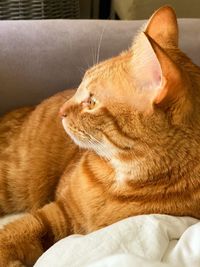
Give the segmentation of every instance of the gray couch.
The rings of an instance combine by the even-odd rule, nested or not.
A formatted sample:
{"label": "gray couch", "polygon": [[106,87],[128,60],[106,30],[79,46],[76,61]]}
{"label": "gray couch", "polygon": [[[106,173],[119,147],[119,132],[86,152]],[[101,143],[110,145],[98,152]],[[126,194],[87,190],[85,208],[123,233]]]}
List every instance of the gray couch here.
{"label": "gray couch", "polygon": [[[22,106],[35,104],[58,91],[68,88],[77,87],[80,82],[85,70],[96,62],[98,56],[96,51],[100,50],[99,57],[99,61],[115,55],[130,46],[133,37],[144,22],[145,21],[115,21],[59,20],[46,20],[42,21],[0,21],[0,115],[11,109]],[[200,19],[184,19],[179,20],[180,30],[180,45],[185,52],[192,58],[194,62],[200,65]],[[102,38],[100,49],[99,44]]]}

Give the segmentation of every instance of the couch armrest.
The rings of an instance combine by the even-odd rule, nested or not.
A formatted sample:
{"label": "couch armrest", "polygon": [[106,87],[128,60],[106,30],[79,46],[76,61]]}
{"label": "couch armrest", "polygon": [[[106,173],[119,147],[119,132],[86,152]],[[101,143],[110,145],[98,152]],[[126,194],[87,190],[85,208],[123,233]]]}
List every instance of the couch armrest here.
{"label": "couch armrest", "polygon": [[[38,21],[0,21],[0,114],[16,107],[35,104],[58,91],[68,88],[77,87],[85,70],[96,63],[98,48],[100,51],[99,56],[99,61],[115,55],[130,46],[133,37],[144,22],[145,21],[126,21],[74,20],[40,20]],[[199,51],[200,43],[200,19],[179,20],[181,31],[181,45],[186,52],[200,65],[200,55]],[[102,40],[100,50],[99,43],[102,36]]]}

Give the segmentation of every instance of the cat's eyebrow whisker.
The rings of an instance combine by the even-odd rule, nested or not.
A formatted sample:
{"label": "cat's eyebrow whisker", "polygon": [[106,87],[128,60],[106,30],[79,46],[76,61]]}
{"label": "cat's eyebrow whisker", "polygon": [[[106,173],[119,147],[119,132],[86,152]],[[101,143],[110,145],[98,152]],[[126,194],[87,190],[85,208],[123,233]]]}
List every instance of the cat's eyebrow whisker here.
{"label": "cat's eyebrow whisker", "polygon": [[105,31],[105,24],[104,26],[101,33],[99,40],[99,43],[97,48],[96,59],[96,64],[100,63],[99,62],[100,54],[101,43],[102,44],[103,35]]}
{"label": "cat's eyebrow whisker", "polygon": [[[91,42],[90,42],[89,50],[91,50],[89,51],[91,53],[91,56],[92,56],[92,63],[91,66],[94,66],[95,65],[95,50],[91,44]],[[91,41],[91,40],[90,40]]]}
{"label": "cat's eyebrow whisker", "polygon": [[77,68],[79,71],[81,75],[82,76],[83,76],[87,69],[88,67],[89,69],[89,65],[86,63],[86,60],[85,63],[86,64],[88,65],[85,69],[85,67],[83,67],[79,66],[81,67],[77,66]]}

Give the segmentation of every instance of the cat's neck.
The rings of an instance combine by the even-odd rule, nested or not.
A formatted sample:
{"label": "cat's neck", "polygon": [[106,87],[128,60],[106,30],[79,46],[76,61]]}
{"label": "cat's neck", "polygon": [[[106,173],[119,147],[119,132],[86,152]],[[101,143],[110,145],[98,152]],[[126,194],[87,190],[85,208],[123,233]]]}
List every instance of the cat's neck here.
{"label": "cat's neck", "polygon": [[116,182],[120,185],[124,184],[126,181],[131,180],[142,180],[140,179],[144,176],[141,172],[144,167],[141,169],[142,165],[142,162],[135,160],[126,162],[126,163],[121,161],[120,159],[114,158],[110,160],[110,162],[113,167],[115,171],[115,176]]}
{"label": "cat's neck", "polygon": [[[133,187],[137,187],[141,185],[162,183],[164,184],[168,183],[170,184],[179,179],[182,178],[186,180],[191,179],[200,175],[200,152],[195,145],[196,149],[191,149],[196,155],[189,154],[188,150],[183,146],[181,147],[177,147],[177,151],[173,150],[169,156],[165,156],[167,155],[161,151],[160,154],[156,152],[156,148],[152,153],[147,153],[142,157],[135,159],[133,158],[125,162],[119,159],[114,157],[109,160],[103,158],[91,151],[89,153],[89,164],[99,182],[105,186],[107,190],[117,195],[131,195],[133,191]],[[191,142],[189,146],[192,146]]]}
{"label": "cat's neck", "polygon": [[126,163],[125,163],[120,160],[116,158],[113,158],[109,160],[102,157],[91,151],[88,151],[85,156],[86,162],[84,159],[84,164],[87,164],[95,175],[95,176],[101,183],[105,183],[108,187],[122,188],[123,187],[131,181],[143,181],[147,180],[148,177],[150,172],[148,167],[150,167],[145,164],[146,159],[136,160],[131,160]]}

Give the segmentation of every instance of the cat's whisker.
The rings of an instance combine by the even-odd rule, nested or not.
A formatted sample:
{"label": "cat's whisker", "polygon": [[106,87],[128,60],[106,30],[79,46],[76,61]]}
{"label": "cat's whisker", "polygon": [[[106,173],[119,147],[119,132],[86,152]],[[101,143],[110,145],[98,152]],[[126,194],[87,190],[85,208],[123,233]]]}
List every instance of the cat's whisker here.
{"label": "cat's whisker", "polygon": [[99,43],[97,49],[96,60],[96,64],[100,63],[99,62],[100,54],[101,43],[102,44],[103,35],[105,31],[105,24],[104,26],[101,33],[99,40]]}
{"label": "cat's whisker", "polygon": [[91,138],[94,142],[93,141],[93,145],[99,145],[97,146],[99,147],[95,146],[95,149],[98,153],[99,152],[100,155],[104,154],[104,155],[107,159],[111,159],[114,155],[111,151],[107,149],[105,151],[105,148],[102,143],[103,142],[101,142],[94,137],[92,135]]}
{"label": "cat's whisker", "polygon": [[97,47],[95,48],[96,47],[92,45],[90,41],[90,46],[89,47],[92,60],[92,62],[91,66],[93,66],[97,64],[97,60],[98,46],[99,46],[97,42]]}
{"label": "cat's whisker", "polygon": [[85,67],[79,67],[82,68],[84,71],[85,74],[85,71],[91,67],[92,65],[89,61],[88,59],[90,58],[88,56],[86,60],[86,57],[82,57],[82,58],[84,62]]}
{"label": "cat's whisker", "polygon": [[89,63],[89,67],[93,66],[94,64],[95,66],[95,50],[92,44],[91,43],[91,39],[89,43],[91,45],[88,45],[89,51],[89,55],[91,55],[91,59],[92,61],[90,65]]}

